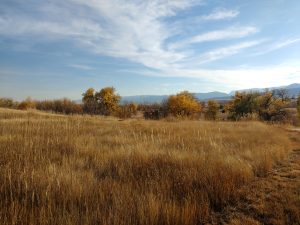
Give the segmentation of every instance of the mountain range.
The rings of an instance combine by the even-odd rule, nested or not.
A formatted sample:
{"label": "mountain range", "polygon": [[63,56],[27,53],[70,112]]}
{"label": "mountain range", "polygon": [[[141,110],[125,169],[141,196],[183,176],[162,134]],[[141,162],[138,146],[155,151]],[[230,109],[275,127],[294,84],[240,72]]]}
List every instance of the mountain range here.
{"label": "mountain range", "polygon": [[[296,83],[285,86],[283,86],[264,88],[255,88],[249,89],[235,90],[228,93],[215,91],[216,92],[200,93],[194,93],[195,97],[200,100],[202,101],[215,100],[223,101],[230,100],[232,96],[234,96],[235,92],[239,91],[240,92],[262,92],[266,90],[270,90],[274,91],[282,89],[285,89],[290,97],[294,97],[300,94],[300,83]],[[169,97],[167,96],[169,95],[136,95],[134,96],[122,96],[121,101],[123,103],[128,102],[132,102],[140,104],[143,103],[147,104],[160,103]]]}

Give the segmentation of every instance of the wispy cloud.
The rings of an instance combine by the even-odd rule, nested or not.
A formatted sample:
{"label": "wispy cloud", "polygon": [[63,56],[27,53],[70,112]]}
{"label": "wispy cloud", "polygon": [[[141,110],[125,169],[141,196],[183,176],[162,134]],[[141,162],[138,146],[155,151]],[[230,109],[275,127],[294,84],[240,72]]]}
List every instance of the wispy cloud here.
{"label": "wispy cloud", "polygon": [[257,27],[251,26],[247,26],[243,27],[230,27],[225,29],[217,30],[212,31],[197,35],[185,40],[170,45],[170,48],[173,49],[186,47],[186,45],[205,42],[214,41],[224,40],[242,38],[258,32],[259,31]]}
{"label": "wispy cloud", "polygon": [[233,27],[226,29],[213,31],[195,36],[188,40],[189,43],[199,43],[209,41],[222,40],[226,39],[241,38],[257,32],[258,32],[258,29],[257,28],[252,26],[247,26],[249,27]]}
{"label": "wispy cloud", "polygon": [[[265,67],[247,67],[243,68],[221,69],[176,69],[172,70],[164,71],[164,76],[169,77],[179,77],[196,78],[200,79],[206,83],[214,86],[218,88],[211,88],[203,87],[206,88],[202,91],[223,91],[228,92],[234,90],[238,87],[240,89],[244,89],[256,87],[259,88],[271,87],[283,85],[287,85],[293,83],[300,83],[300,65],[294,65],[287,63]],[[156,76],[157,74],[150,71],[146,71],[145,74],[152,76]]]}
{"label": "wispy cloud", "polygon": [[[0,35],[13,38],[24,37],[30,39],[33,35],[35,40],[57,40],[66,39],[71,41],[76,47],[80,47],[97,54],[125,59],[159,71],[184,70],[190,64],[189,60],[194,60],[196,66],[202,64],[232,56],[262,43],[262,39],[242,42],[204,52],[194,52],[179,48],[178,46],[184,47],[205,42],[243,38],[260,31],[256,26],[232,26],[207,32],[187,38],[182,41],[170,41],[175,35],[165,18],[174,18],[180,11],[188,10],[197,3],[202,1],[188,0],[181,0],[167,1],[163,0],[139,1],[112,0],[108,1],[96,0],[68,0],[64,2],[54,0],[43,3],[37,0],[30,0],[31,14],[19,13],[11,8],[6,10],[7,5],[3,5],[0,17]],[[240,12],[232,9],[215,9],[211,14],[200,16],[203,21],[215,21],[236,18]],[[269,52],[299,41],[300,39],[293,39],[273,46]],[[70,67],[88,70],[92,68],[84,65],[75,64]]]}
{"label": "wispy cloud", "polygon": [[204,20],[208,21],[229,19],[237,17],[239,15],[239,11],[235,10],[221,9],[215,9],[211,14],[205,15],[200,18],[203,20]]}
{"label": "wispy cloud", "polygon": [[93,70],[94,68],[90,66],[81,64],[72,64],[68,66],[70,67],[83,70]]}
{"label": "wispy cloud", "polygon": [[280,41],[276,41],[275,43],[272,43],[266,47],[262,50],[258,52],[254,53],[254,55],[261,55],[269,53],[273,51],[275,51],[290,45],[300,42],[300,38],[291,38],[293,39],[288,39]]}
{"label": "wispy cloud", "polygon": [[180,52],[168,51],[162,47],[166,39],[173,35],[161,20],[162,17],[173,16],[180,10],[187,9],[195,1],[189,0],[165,1],[160,0],[152,1],[144,1],[139,3],[128,1],[92,1],[74,0],[76,3],[89,8],[91,13],[101,17],[104,22],[105,32],[111,38],[92,39],[85,39],[81,42],[97,53],[117,57],[125,58],[134,62],[140,63],[148,67],[159,69],[168,67],[186,56]]}
{"label": "wispy cloud", "polygon": [[[125,58],[133,62],[138,63],[150,68],[162,70],[172,67],[175,68],[185,59],[189,58],[191,53],[165,47],[166,41],[174,35],[166,22],[162,18],[168,17],[176,15],[179,11],[188,9],[195,4],[196,0],[181,0],[167,1],[163,0],[143,1],[127,1],[115,0],[107,1],[93,0],[89,1],[81,0],[67,0],[67,3],[60,3],[56,0],[51,1],[51,4],[47,3],[40,3],[36,0],[32,0],[32,10],[36,11],[30,15],[13,13],[10,12],[6,15],[0,16],[0,35],[18,37],[30,36],[34,35],[45,39],[58,40],[63,38],[72,40],[74,44],[99,54],[114,57]],[[247,27],[241,28],[237,27],[223,30],[214,31],[196,36],[188,40],[185,44],[198,43],[206,41],[243,37],[258,31],[255,27]],[[202,17],[205,20],[216,20],[232,18],[237,16],[239,12],[235,10],[218,9],[209,14]],[[220,58],[217,53],[210,52],[206,54],[210,60]],[[223,54],[223,57],[231,54]],[[197,0],[197,5],[201,2]],[[40,12],[48,16],[43,16]]]}
{"label": "wispy cloud", "polygon": [[0,17],[0,35],[8,36],[12,36],[16,38],[20,37],[36,35],[42,37],[44,41],[46,39],[50,39],[73,38],[79,40],[90,39],[88,40],[103,38],[109,38],[100,25],[96,23],[89,20],[83,19],[71,18],[71,20],[66,20],[65,22],[49,21],[40,21],[34,18],[22,17],[14,16],[16,17],[6,18]]}
{"label": "wispy cloud", "polygon": [[200,64],[209,62],[213,61],[230,56],[234,55],[239,53],[245,49],[261,44],[264,41],[262,40],[256,40],[254,41],[243,42],[241,43],[232,45],[216,49],[209,51],[204,54],[198,59],[198,63]]}

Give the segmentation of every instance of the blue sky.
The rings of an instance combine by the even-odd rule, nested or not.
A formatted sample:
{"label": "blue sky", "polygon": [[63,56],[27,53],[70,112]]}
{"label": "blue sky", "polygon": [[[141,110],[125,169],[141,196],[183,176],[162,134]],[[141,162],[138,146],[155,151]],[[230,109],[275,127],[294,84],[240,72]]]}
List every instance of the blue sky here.
{"label": "blue sky", "polygon": [[228,92],[232,90],[256,87],[271,87],[300,82],[300,0],[294,0],[237,0],[233,1],[209,0],[68,0],[50,0],[46,1],[34,0],[0,0],[0,95],[20,99],[30,96],[38,99],[68,97],[72,99],[80,99],[83,91],[90,87],[100,89],[105,86],[114,86],[120,95],[158,94],[171,94],[184,90],[195,92],[221,91]]}

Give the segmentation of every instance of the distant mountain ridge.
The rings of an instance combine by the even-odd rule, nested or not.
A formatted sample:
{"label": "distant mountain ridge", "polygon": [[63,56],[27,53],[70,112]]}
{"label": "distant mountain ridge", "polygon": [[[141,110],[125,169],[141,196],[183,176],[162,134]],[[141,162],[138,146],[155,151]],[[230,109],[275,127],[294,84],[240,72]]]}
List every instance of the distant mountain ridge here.
{"label": "distant mountain ridge", "polygon": [[230,95],[234,95],[236,91],[243,92],[262,92],[266,90],[266,89],[268,90],[272,90],[270,91],[274,90],[285,89],[289,92],[292,90],[297,90],[295,91],[300,90],[300,84],[298,83],[294,83],[289,85],[283,86],[274,87],[262,88],[257,88],[245,89],[232,91],[228,94]]}
{"label": "distant mountain ridge", "polygon": [[[300,92],[300,84],[298,83],[294,83],[289,85],[283,86],[264,88],[255,88],[238,90],[232,91],[229,93],[219,92],[217,91],[205,93],[194,93],[195,97],[200,100],[203,101],[214,100],[225,101],[230,100],[232,96],[234,96],[235,92],[239,91],[240,92],[262,92],[266,90],[266,89],[271,90],[273,90],[286,89],[290,97],[292,97],[297,96]],[[121,103],[132,102],[140,104],[143,103],[147,104],[160,103],[168,98],[169,95],[136,95],[134,96],[122,96],[121,101]]]}
{"label": "distant mountain ridge", "polygon": [[169,95],[137,95],[135,96],[123,96],[121,97],[121,101],[122,103],[129,102],[140,103],[151,104],[156,103],[160,103],[169,97],[167,96]]}
{"label": "distant mountain ridge", "polygon": [[[160,103],[165,100],[170,96],[168,95],[139,95],[135,96],[122,96],[122,100],[121,98],[122,103],[128,102],[143,103],[147,104]],[[225,99],[229,99],[231,97],[229,94],[221,92],[209,92],[207,93],[194,93],[195,97],[200,100],[217,99],[221,100]]]}

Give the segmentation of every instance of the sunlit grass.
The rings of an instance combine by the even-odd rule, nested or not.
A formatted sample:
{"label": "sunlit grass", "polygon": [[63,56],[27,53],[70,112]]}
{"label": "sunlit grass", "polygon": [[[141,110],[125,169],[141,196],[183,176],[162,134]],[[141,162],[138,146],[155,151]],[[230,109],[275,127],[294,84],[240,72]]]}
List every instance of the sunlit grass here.
{"label": "sunlit grass", "polygon": [[219,211],[228,204],[234,204],[239,198],[239,188],[249,182],[256,176],[265,176],[273,164],[285,157],[289,148],[289,141],[285,133],[276,127],[256,122],[212,122],[186,121],[176,122],[133,120],[120,121],[110,118],[83,116],[66,116],[35,112],[25,112],[0,109],[0,224],[105,224],[109,225],[148,224],[199,224],[209,221],[212,211]]}

